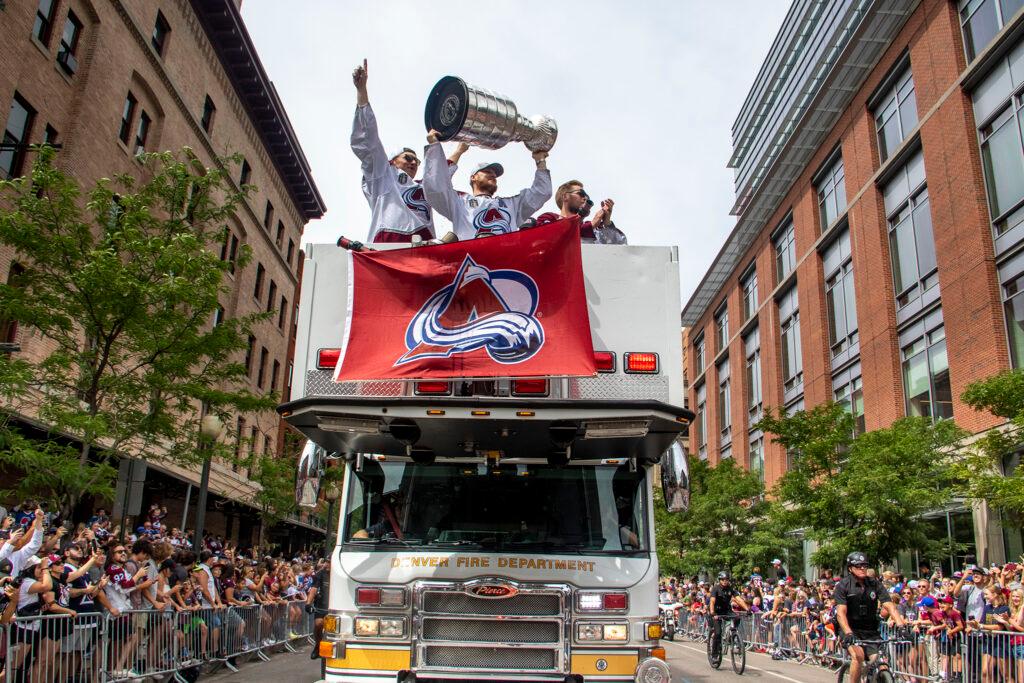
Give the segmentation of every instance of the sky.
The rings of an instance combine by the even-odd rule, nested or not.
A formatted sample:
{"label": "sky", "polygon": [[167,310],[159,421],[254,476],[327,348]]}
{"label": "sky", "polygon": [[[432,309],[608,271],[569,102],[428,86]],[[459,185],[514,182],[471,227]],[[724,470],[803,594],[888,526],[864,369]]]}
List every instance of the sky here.
{"label": "sky", "polygon": [[[468,4],[446,0],[297,0],[243,0],[242,14],[265,68],[278,90],[328,209],[324,218],[306,225],[303,243],[335,242],[339,235],[365,240],[369,225],[369,210],[361,189],[360,165],[348,146],[356,97],[350,73],[366,57],[369,65],[368,91],[385,149],[406,146],[420,150],[425,143],[424,106],[432,86],[445,75],[459,76],[468,83],[507,95],[524,115],[548,114],[558,121],[559,135],[548,161],[554,187],[569,179],[580,179],[593,199],[614,198],[613,220],[634,245],[678,245],[681,265],[681,297],[685,304],[735,223],[729,212],[734,200],[733,171],[725,167],[731,152],[731,127],[789,7],[789,0],[591,0],[584,2],[523,0]],[[514,142],[499,150],[469,149],[453,179],[456,189],[467,190],[470,170],[482,161],[499,161],[505,168],[497,194],[513,195],[531,184],[535,166],[525,145]],[[435,214],[441,235],[448,222]],[[542,210],[556,211],[553,197]]]}

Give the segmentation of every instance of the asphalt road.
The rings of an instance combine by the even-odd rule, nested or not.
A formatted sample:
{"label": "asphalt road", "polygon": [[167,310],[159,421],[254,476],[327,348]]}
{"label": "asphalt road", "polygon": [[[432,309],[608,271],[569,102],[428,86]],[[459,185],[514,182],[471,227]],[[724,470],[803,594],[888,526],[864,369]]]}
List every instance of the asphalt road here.
{"label": "asphalt road", "polygon": [[[811,665],[801,665],[787,661],[774,661],[768,656],[758,653],[747,652],[747,665],[745,673],[741,676],[734,674],[727,659],[723,661],[721,669],[714,671],[708,665],[703,644],[683,641],[664,641],[674,683],[696,683],[726,681],[745,681],[749,683],[831,683],[835,681],[835,674]],[[269,663],[254,659],[240,664],[238,675],[224,669],[210,676],[204,676],[202,680],[211,683],[222,683],[243,681],[255,683],[311,683],[320,679],[318,661],[311,661],[308,656],[308,647],[299,652],[274,654]]]}

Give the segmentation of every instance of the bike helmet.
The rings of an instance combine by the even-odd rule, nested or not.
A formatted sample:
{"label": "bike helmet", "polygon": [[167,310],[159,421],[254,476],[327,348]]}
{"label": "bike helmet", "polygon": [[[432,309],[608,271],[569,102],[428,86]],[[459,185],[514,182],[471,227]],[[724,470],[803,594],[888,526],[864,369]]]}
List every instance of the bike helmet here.
{"label": "bike helmet", "polygon": [[868,561],[866,556],[863,552],[855,551],[848,554],[846,560],[847,566],[862,565],[867,565]]}
{"label": "bike helmet", "polygon": [[724,580],[722,579],[728,580],[731,578],[729,572],[725,571],[722,571],[718,573],[718,579],[720,580]]}

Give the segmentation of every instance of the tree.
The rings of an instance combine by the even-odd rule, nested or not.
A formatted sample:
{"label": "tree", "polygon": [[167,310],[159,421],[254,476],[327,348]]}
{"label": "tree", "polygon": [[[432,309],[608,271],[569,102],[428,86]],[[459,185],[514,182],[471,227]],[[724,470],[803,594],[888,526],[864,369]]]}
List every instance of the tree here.
{"label": "tree", "polygon": [[725,459],[713,468],[699,458],[690,457],[691,506],[687,511],[674,514],[666,512],[658,490],[655,496],[656,538],[661,571],[666,574],[689,575],[726,569],[739,573],[749,572],[754,566],[765,566],[772,555],[780,552],[780,540],[770,513],[772,505],[763,499],[764,487],[757,476],[743,469],[731,459]]}
{"label": "tree", "polygon": [[67,513],[84,494],[108,491],[114,478],[109,463],[117,456],[131,453],[191,466],[207,452],[197,448],[201,408],[221,414],[269,410],[275,401],[244,389],[249,369],[236,358],[245,349],[252,327],[269,314],[243,316],[212,323],[221,295],[229,293],[223,275],[248,261],[245,249],[234,262],[220,257],[225,225],[246,194],[233,190],[221,165],[207,169],[189,152],[142,155],[144,181],[125,175],[99,180],[84,193],[72,178],[54,166],[54,149],[40,148],[29,176],[0,183],[0,245],[11,249],[24,270],[8,284],[0,285],[0,319],[15,320],[40,338],[47,355],[35,364],[0,356],[0,376],[15,375],[19,385],[5,396],[7,411],[37,418],[49,425],[55,438],[45,442],[8,441],[18,446],[0,449],[0,462],[32,469],[52,457],[63,472],[73,460],[68,449],[56,447],[56,434],[72,438],[81,477],[58,477],[46,483]]}
{"label": "tree", "polygon": [[948,502],[951,496],[951,463],[953,450],[964,433],[949,419],[933,423],[929,418],[901,418],[887,428],[854,436],[852,417],[839,404],[826,403],[788,417],[769,410],[757,426],[790,452],[791,468],[779,479],[773,493],[785,510],[781,513],[789,529],[803,529],[805,536],[819,544],[811,560],[819,566],[842,567],[844,555],[853,550],[865,551],[874,562],[892,561],[899,551],[914,548],[933,550],[936,543],[929,538],[928,525],[921,515]]}
{"label": "tree", "polygon": [[260,487],[252,498],[251,503],[259,512],[261,520],[258,547],[263,548],[265,529],[285,519],[296,510],[295,492],[296,460],[264,453],[256,457],[250,471],[250,478]]}
{"label": "tree", "polygon": [[976,410],[983,410],[1008,421],[1002,429],[991,430],[974,443],[962,449],[960,458],[954,462],[955,481],[959,492],[966,497],[983,500],[1019,524],[1024,523],[1024,466],[1009,467],[1004,462],[1009,455],[1019,451],[1024,440],[1024,371],[1018,369],[1004,372],[970,384],[962,395],[962,400]]}

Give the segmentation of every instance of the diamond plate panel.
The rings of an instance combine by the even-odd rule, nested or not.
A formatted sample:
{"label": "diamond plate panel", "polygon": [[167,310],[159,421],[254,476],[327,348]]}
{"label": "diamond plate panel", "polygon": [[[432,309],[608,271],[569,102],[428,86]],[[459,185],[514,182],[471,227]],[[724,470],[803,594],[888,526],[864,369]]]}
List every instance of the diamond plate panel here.
{"label": "diamond plate panel", "polygon": [[464,647],[428,646],[425,650],[426,665],[435,668],[470,669],[535,670],[553,670],[556,666],[556,652],[552,649],[534,649],[490,647]]}
{"label": "diamond plate panel", "polygon": [[593,377],[570,378],[568,391],[570,399],[590,399],[657,400],[669,403],[669,378],[663,375],[637,375],[599,374]]}
{"label": "diamond plate panel", "polygon": [[424,640],[442,640],[464,642],[503,643],[559,643],[561,623],[552,621],[512,621],[473,619],[449,619],[432,617],[424,619],[422,630]]}
{"label": "diamond plate panel", "polygon": [[459,615],[498,615],[521,616],[560,616],[560,599],[558,595],[550,594],[520,594],[510,598],[500,599],[489,599],[477,598],[461,592],[432,591],[424,593],[423,604],[423,612]]}
{"label": "diamond plate panel", "polygon": [[396,397],[405,395],[404,381],[399,380],[387,380],[356,382],[335,382],[332,378],[332,372],[325,370],[307,370],[305,390],[307,396],[359,396]]}

